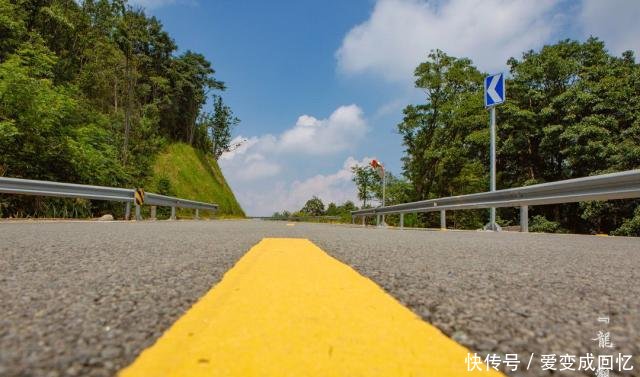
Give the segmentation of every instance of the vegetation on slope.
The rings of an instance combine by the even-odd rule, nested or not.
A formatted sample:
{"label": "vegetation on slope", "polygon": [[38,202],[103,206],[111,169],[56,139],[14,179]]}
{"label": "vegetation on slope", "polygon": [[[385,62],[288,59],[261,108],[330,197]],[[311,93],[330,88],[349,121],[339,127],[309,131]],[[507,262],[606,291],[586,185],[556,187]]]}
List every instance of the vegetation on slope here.
{"label": "vegetation on slope", "polygon": [[[153,175],[145,189],[152,192],[205,202],[219,204],[218,214],[227,217],[243,217],[244,213],[227,183],[215,159],[210,155],[204,153],[184,143],[174,143],[157,156],[153,169]],[[178,212],[187,215],[191,211]],[[201,214],[208,217],[207,213]]]}
{"label": "vegetation on slope", "polygon": [[[126,0],[0,0],[0,152],[0,176],[132,188],[149,179],[156,154],[175,141],[184,142],[208,155],[218,157],[229,147],[230,129],[239,122],[218,94],[226,88],[216,77],[212,65],[203,55],[190,51],[178,52],[178,46],[156,18],[147,16],[142,9],[129,6]],[[122,215],[122,204],[3,195],[0,199],[0,216],[94,216],[106,212]],[[208,113],[203,108],[212,95],[213,112]]]}

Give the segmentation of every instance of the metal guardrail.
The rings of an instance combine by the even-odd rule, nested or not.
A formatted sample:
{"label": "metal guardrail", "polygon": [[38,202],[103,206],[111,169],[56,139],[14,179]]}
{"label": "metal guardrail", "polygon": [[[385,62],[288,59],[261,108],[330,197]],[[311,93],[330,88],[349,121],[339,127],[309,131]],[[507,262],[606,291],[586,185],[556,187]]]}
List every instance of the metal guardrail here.
{"label": "metal guardrail", "polygon": [[376,216],[378,224],[382,215],[389,214],[400,214],[400,227],[404,227],[404,213],[412,213],[441,211],[441,228],[446,228],[446,210],[477,209],[508,207],[520,207],[520,225],[523,232],[528,231],[528,206],[566,203],[597,200],[605,200],[635,198],[640,197],[640,169],[621,172],[587,177],[494,191],[434,199],[375,208],[365,209],[351,212],[352,218],[363,217],[363,225],[367,216]]}
{"label": "metal guardrail", "polygon": [[145,204],[157,206],[161,206],[183,208],[187,208],[199,210],[208,210],[215,211],[219,208],[217,204],[212,204],[183,199],[172,197],[162,195],[153,193],[145,193]]}
{"label": "metal guardrail", "polygon": [[[126,203],[125,219],[129,219],[132,202],[136,207],[136,219],[141,220],[140,206],[135,203],[135,190],[131,189],[76,184],[34,180],[0,177],[0,194],[12,194],[85,199],[122,202]],[[152,217],[155,218],[155,206],[161,206],[172,207],[171,220],[176,218],[175,208],[187,208],[194,209],[196,218],[199,218],[199,210],[217,211],[218,204],[205,203],[151,193],[146,193],[143,205],[152,205]]]}

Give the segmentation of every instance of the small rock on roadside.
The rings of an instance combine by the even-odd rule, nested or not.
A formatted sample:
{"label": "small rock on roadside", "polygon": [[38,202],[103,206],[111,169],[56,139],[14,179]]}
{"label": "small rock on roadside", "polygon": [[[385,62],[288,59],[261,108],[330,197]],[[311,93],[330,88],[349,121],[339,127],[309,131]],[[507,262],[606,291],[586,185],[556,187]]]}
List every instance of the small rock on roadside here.
{"label": "small rock on roadside", "polygon": [[113,221],[114,219],[113,215],[109,214],[106,214],[97,219],[97,221]]}

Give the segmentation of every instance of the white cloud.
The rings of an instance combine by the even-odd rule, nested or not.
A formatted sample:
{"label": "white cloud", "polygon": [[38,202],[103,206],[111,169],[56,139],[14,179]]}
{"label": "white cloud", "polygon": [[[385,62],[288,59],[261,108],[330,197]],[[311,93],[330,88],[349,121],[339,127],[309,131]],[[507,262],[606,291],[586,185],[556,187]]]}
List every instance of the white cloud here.
{"label": "white cloud", "polygon": [[[361,109],[357,105],[340,106],[326,119],[317,119],[313,116],[305,115],[300,116],[293,127],[285,131],[279,136],[268,134],[247,139],[234,151],[223,154],[220,159],[221,165],[229,169],[229,175],[234,179],[240,181],[250,181],[275,176],[283,169],[282,165],[290,155],[294,154],[297,159],[313,156],[324,155],[334,155],[339,152],[345,151],[355,146],[367,131],[367,125]],[[231,141],[232,146],[244,138],[240,136]]]}
{"label": "white cloud", "polygon": [[[355,145],[366,133],[368,129],[362,110],[356,105],[340,106],[326,119],[318,119],[309,115],[300,116],[294,126],[278,136],[267,134],[260,137],[252,137],[246,140],[235,150],[222,155],[221,160],[232,160],[251,151],[263,153],[276,153],[280,154],[293,153],[299,153],[313,155],[328,155],[347,150]],[[231,141],[232,145],[244,139],[240,136]]]}
{"label": "white cloud", "polygon": [[388,101],[380,106],[376,111],[373,118],[378,118],[390,115],[391,114],[401,114],[404,107],[409,103],[411,103],[409,96],[404,96]]}
{"label": "white cloud", "polygon": [[[331,165],[339,155],[354,148],[366,133],[368,128],[362,110],[356,105],[340,106],[327,118],[321,119],[308,115],[301,115],[294,125],[277,136],[269,134],[247,138],[238,148],[221,156],[219,163],[237,198],[247,213],[251,215],[269,215],[276,211],[289,210],[299,210],[306,201],[315,194],[327,202],[342,203],[347,200],[355,200],[355,189],[351,180],[351,166],[358,161],[351,157],[344,161],[342,168],[333,174],[320,174],[305,178],[301,178],[307,172],[299,167],[310,165]],[[239,135],[231,144],[235,144],[244,139]]]}
{"label": "white cloud", "polygon": [[640,0],[583,0],[579,2],[560,0],[378,0],[368,20],[352,28],[346,35],[336,54],[339,71],[349,74],[371,73],[391,81],[408,82],[412,77],[413,71],[419,62],[424,61],[430,50],[438,48],[453,56],[470,57],[480,69],[490,72],[504,70],[509,57],[519,57],[524,52],[564,38],[569,29],[577,33],[576,37],[586,38],[592,35],[603,39],[612,53],[618,54],[630,49],[640,54]]}
{"label": "white cloud", "polygon": [[287,196],[290,199],[286,202],[287,209],[294,210],[300,209],[308,199],[315,195],[322,199],[326,205],[330,202],[341,204],[348,200],[356,201],[356,190],[352,180],[352,175],[351,168],[355,165],[360,165],[369,163],[372,159],[368,158],[358,161],[350,156],[345,161],[341,169],[335,173],[327,175],[317,175],[302,181],[294,181]]}
{"label": "white cloud", "polygon": [[320,120],[308,115],[300,116],[295,126],[282,134],[279,141],[283,151],[299,152],[318,155],[326,154],[330,154],[348,149],[353,143],[361,138],[366,133],[367,129],[366,123],[363,117],[362,109],[355,105],[342,106],[335,110],[328,119]]}
{"label": "white cloud", "polygon": [[438,48],[454,56],[469,56],[480,68],[490,71],[503,69],[509,56],[518,56],[524,51],[542,45],[554,32],[562,17],[552,14],[558,2],[551,0],[459,0],[437,1],[411,0],[379,0],[368,20],[349,31],[336,55],[339,69],[346,73],[373,73],[391,81],[406,81],[411,79],[413,71],[419,62],[423,61],[430,50]]}
{"label": "white cloud", "polygon": [[344,162],[342,168],[334,173],[325,175],[319,174],[303,180],[295,180],[289,183],[284,180],[277,180],[269,186],[254,187],[238,186],[234,191],[243,208],[251,215],[266,216],[285,210],[293,212],[302,208],[308,199],[315,195],[322,199],[325,205],[331,202],[341,204],[348,200],[358,204],[355,186],[352,181],[351,167],[357,164],[368,164],[372,158],[365,158],[359,161],[352,157],[348,157]]}
{"label": "white cloud", "polygon": [[579,18],[583,34],[587,36],[591,35],[596,36],[603,40],[610,51],[615,54],[619,54],[627,50],[634,50],[636,54],[640,53],[640,8],[640,1],[634,0],[584,0]]}
{"label": "white cloud", "polygon": [[278,174],[283,169],[275,159],[268,159],[268,157],[273,157],[277,147],[277,139],[271,135],[265,135],[260,137],[253,137],[246,139],[241,136],[236,137],[232,140],[231,145],[241,143],[238,148],[230,152],[224,153],[220,158],[219,162],[221,166],[225,171],[226,178],[234,182],[247,182],[272,177]]}
{"label": "white cloud", "polygon": [[244,167],[238,171],[237,176],[239,180],[248,181],[269,177],[277,175],[281,171],[281,167],[276,163],[267,161],[263,155],[257,154],[250,154],[245,160],[246,163]]}

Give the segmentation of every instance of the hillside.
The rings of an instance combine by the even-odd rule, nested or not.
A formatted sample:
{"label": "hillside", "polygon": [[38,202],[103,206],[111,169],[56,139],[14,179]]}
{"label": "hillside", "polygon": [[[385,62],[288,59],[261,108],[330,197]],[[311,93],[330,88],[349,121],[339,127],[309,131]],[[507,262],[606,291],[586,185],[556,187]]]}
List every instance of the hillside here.
{"label": "hillside", "polygon": [[[155,157],[170,143],[184,142],[216,160],[229,146],[231,129],[240,124],[230,107],[224,103],[222,96],[229,84],[218,79],[213,64],[203,54],[179,47],[157,18],[146,14],[143,7],[127,1],[85,1],[51,0],[33,2],[0,0],[0,176],[125,188],[160,182],[153,174]],[[107,213],[123,216],[120,203],[80,201],[70,199],[5,196],[0,199],[0,217],[92,217]],[[205,199],[214,198],[222,204],[224,213],[243,214],[216,167],[196,169],[197,165],[184,167],[205,175],[191,178],[203,186],[193,190],[177,171],[163,170],[161,158],[158,169],[169,178],[161,181],[163,188]],[[170,149],[166,166],[173,164]],[[174,187],[169,187],[172,175]],[[212,184],[202,183],[205,178]]]}
{"label": "hillside", "polygon": [[[157,156],[153,168],[153,175],[146,186],[147,191],[205,202],[215,203],[219,205],[218,215],[225,217],[244,217],[244,213],[227,183],[216,161],[210,156],[203,153],[184,143],[173,143]],[[178,215],[191,216],[191,211],[183,210],[178,212]],[[210,214],[202,213],[206,217]]]}

